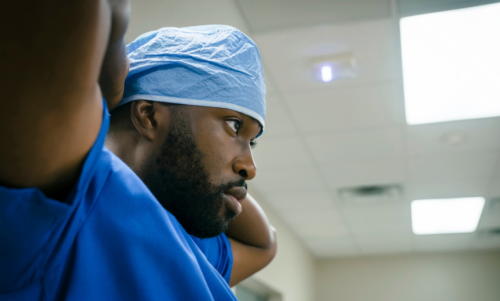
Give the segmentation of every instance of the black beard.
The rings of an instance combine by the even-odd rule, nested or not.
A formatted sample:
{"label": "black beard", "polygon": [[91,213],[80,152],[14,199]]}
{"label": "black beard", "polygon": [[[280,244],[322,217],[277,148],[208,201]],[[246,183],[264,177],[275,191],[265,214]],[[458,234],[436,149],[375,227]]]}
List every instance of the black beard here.
{"label": "black beard", "polygon": [[176,217],[179,222],[189,234],[199,238],[209,238],[219,235],[227,230],[229,221],[235,217],[236,213],[226,207],[225,216],[220,216],[219,212],[224,205],[224,192],[233,187],[240,186],[246,186],[244,180],[214,186],[210,181],[209,174],[202,163],[203,156],[194,139],[190,126],[189,118],[182,112],[182,108],[173,108],[172,113],[173,126],[162,146],[159,156],[150,162],[149,170],[144,181],[163,207]]}

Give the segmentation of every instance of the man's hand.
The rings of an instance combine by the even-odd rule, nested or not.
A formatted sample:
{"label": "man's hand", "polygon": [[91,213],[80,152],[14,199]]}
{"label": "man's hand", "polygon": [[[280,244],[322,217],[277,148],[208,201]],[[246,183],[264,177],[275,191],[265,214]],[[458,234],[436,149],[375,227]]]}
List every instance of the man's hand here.
{"label": "man's hand", "polygon": [[106,52],[104,58],[99,78],[99,83],[103,97],[106,101],[110,111],[114,109],[122,99],[124,88],[124,83],[129,70],[129,61],[126,52],[124,37],[128,24],[129,9],[130,5],[126,3],[130,1],[121,1],[109,0],[112,11],[112,27]]}
{"label": "man's hand", "polygon": [[270,225],[264,212],[255,200],[249,194],[242,204],[243,211],[237,218],[230,222],[228,230],[226,234],[230,241],[233,254],[233,267],[229,286],[233,286],[257,272],[269,264],[275,256],[277,249],[276,233],[274,228]]}

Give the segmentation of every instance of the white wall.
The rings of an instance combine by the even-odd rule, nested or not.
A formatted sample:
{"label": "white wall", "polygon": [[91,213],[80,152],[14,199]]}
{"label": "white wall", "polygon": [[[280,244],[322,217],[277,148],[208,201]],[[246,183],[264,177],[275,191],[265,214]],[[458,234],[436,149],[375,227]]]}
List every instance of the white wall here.
{"label": "white wall", "polygon": [[317,263],[318,301],[334,300],[339,301],[494,301],[500,300],[500,252],[490,252],[488,253],[462,254],[458,253],[390,256],[363,258],[319,260]]}
{"label": "white wall", "polygon": [[278,251],[276,256],[269,266],[253,276],[257,280],[267,285],[282,294],[284,301],[310,301],[315,300],[315,259],[311,254],[273,209],[267,205],[264,199],[260,197],[257,191],[251,189],[250,187],[249,192],[259,203],[263,208],[271,223],[277,229],[278,245]]}

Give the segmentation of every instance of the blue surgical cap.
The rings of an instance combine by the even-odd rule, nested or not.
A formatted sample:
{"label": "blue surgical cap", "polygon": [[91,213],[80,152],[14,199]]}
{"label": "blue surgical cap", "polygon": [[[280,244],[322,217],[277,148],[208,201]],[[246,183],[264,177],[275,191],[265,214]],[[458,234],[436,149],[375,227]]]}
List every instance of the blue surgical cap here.
{"label": "blue surgical cap", "polygon": [[127,52],[130,62],[130,70],[125,83],[125,89],[123,98],[119,105],[141,99],[162,102],[230,109],[247,115],[259,121],[263,129],[265,124],[265,96],[266,90],[261,60],[257,46],[252,40],[236,28],[222,25],[209,25],[183,28],[165,28],[143,34],[127,46]]}

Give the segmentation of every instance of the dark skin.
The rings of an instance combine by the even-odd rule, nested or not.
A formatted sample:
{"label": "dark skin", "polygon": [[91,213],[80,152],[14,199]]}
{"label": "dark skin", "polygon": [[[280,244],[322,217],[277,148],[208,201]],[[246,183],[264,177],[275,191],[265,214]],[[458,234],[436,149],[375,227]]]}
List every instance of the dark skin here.
{"label": "dark skin", "polygon": [[[186,106],[191,122],[191,128],[198,146],[203,155],[204,165],[210,172],[210,180],[215,184],[242,179],[251,181],[256,175],[256,166],[252,157],[251,146],[252,142],[261,130],[259,123],[245,114],[226,109],[194,106]],[[172,106],[168,106],[155,102],[140,100],[132,103],[129,109],[122,111],[112,119],[113,129],[107,139],[106,146],[118,156],[137,173],[142,179],[148,171],[146,163],[150,157],[158,155],[162,145],[169,132],[172,120],[171,115]],[[242,213],[236,218],[230,222],[227,234],[231,243],[234,258],[230,284],[232,286],[238,283],[266,266],[275,257],[277,246],[275,230],[269,223],[264,213],[256,201],[249,195],[243,195],[239,200],[243,209]],[[224,217],[227,207],[223,206],[219,214]],[[235,133],[235,122],[239,122],[239,128]]]}
{"label": "dark skin", "polygon": [[100,130],[102,119],[102,96],[106,98],[108,107],[114,108],[120,100],[123,92],[123,83],[128,71],[128,60],[125,54],[124,35],[128,22],[129,0],[78,0],[72,1],[50,0],[46,1],[0,1],[0,8],[0,79],[0,86],[3,93],[0,114],[0,140],[4,147],[0,147],[0,185],[16,188],[37,187],[49,197],[63,201],[77,180],[82,165]]}

